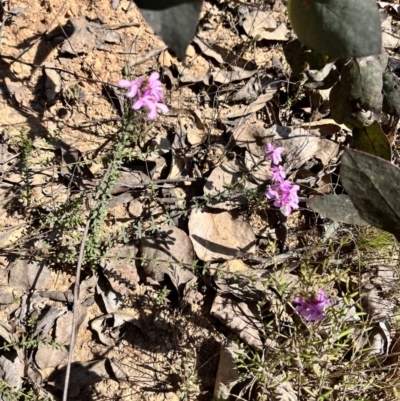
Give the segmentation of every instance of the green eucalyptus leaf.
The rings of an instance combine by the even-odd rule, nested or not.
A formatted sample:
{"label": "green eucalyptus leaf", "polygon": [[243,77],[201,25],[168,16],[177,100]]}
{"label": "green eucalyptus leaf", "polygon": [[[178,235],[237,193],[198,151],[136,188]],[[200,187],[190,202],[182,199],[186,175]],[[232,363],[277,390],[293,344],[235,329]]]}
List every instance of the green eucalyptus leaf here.
{"label": "green eucalyptus leaf", "polygon": [[311,50],[305,46],[298,40],[294,40],[285,45],[284,45],[283,49],[286,60],[289,64],[294,74],[299,75],[303,73],[308,69],[315,70],[319,70],[323,69],[326,65],[327,61],[327,57],[321,54]]}
{"label": "green eucalyptus leaf", "polygon": [[342,124],[346,124],[357,127],[362,128],[366,124],[371,123],[368,118],[365,112],[354,107],[354,105],[349,97],[348,88],[344,86],[343,87],[340,82],[332,87],[329,95],[331,116],[337,123]]}
{"label": "green eucalyptus leaf", "polygon": [[311,199],[307,200],[307,206],[314,211],[318,212],[322,217],[348,224],[355,225],[367,225],[367,223],[360,217],[358,212],[348,195],[325,195],[323,196],[317,196]]}
{"label": "green eucalyptus leaf", "polygon": [[299,77],[304,77],[308,78],[304,85],[308,88],[313,89],[329,89],[337,82],[337,74],[332,73],[332,69],[334,65],[333,61],[328,62],[328,57],[320,54],[304,46],[300,41],[296,39],[283,46],[283,49],[286,59],[290,66],[293,74]]}
{"label": "green eucalyptus leaf", "polygon": [[346,149],[341,160],[341,180],[353,204],[358,211],[361,218],[369,224],[394,234],[398,241],[400,238],[400,169],[389,162],[380,158],[356,150]]}
{"label": "green eucalyptus leaf", "polygon": [[333,87],[330,94],[331,114],[334,119],[339,123],[349,123],[361,128],[366,124],[370,124],[373,122],[368,120],[366,112],[371,111],[377,113],[381,112],[383,103],[382,90],[383,83],[382,76],[383,71],[387,63],[387,55],[378,55],[349,60],[342,68],[340,81]]}
{"label": "green eucalyptus leaf", "polygon": [[391,159],[391,147],[388,140],[379,123],[375,121],[371,125],[365,126],[362,128],[353,128],[353,144],[356,149],[367,153],[384,159],[390,161]]}
{"label": "green eucalyptus leaf", "polygon": [[194,35],[202,6],[202,0],[134,0],[144,18],[157,35],[159,35],[169,48],[173,50],[180,59],[184,60],[187,48]]}
{"label": "green eucalyptus leaf", "polygon": [[356,102],[359,107],[364,110],[370,110],[376,112],[380,112],[382,109],[382,87],[383,83],[382,79],[382,75],[387,63],[387,55],[379,55],[377,56],[372,56],[351,60],[343,67],[341,75],[341,85],[345,87],[351,101]]}
{"label": "green eucalyptus leaf", "polygon": [[380,53],[382,40],[381,35],[381,23],[376,0],[289,0],[288,5],[289,16],[293,29],[300,41],[310,48],[320,53],[334,57],[348,58],[353,57],[363,57]]}
{"label": "green eucalyptus leaf", "polygon": [[383,95],[383,107],[382,109],[385,113],[397,116],[400,116],[400,86],[398,77],[394,73],[390,71],[386,71],[383,75],[383,87],[382,91]]}

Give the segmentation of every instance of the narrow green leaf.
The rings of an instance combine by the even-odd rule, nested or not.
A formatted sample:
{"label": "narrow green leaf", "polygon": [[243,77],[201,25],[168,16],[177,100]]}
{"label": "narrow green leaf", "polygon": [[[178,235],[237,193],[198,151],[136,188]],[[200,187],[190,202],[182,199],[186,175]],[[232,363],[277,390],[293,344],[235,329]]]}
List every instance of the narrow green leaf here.
{"label": "narrow green leaf", "polygon": [[354,328],[350,328],[348,329],[343,331],[337,335],[336,339],[339,340],[339,339],[348,335],[354,332],[355,329]]}

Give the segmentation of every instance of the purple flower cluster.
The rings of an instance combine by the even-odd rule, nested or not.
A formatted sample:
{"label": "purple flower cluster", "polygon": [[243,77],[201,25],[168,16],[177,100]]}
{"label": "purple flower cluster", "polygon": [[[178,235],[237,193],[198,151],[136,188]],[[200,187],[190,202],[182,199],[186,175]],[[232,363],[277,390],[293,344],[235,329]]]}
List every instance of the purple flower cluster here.
{"label": "purple flower cluster", "polygon": [[273,204],[275,207],[282,208],[282,212],[286,217],[291,213],[293,209],[298,209],[298,205],[299,201],[297,192],[300,189],[298,185],[294,185],[293,183],[286,179],[286,174],[282,166],[277,165],[282,162],[281,154],[286,150],[282,147],[273,148],[275,147],[271,144],[267,144],[265,159],[267,160],[271,160],[273,165],[270,169],[273,173],[271,178],[274,183],[268,187],[266,194],[267,199],[272,199],[274,200]]}
{"label": "purple flower cluster", "polygon": [[123,79],[118,82],[119,87],[124,88],[130,88],[126,94],[126,98],[135,98],[135,101],[132,106],[132,110],[138,110],[144,107],[148,110],[148,118],[152,120],[156,119],[157,115],[157,110],[159,110],[164,114],[168,113],[168,108],[162,101],[164,97],[162,84],[159,79],[159,72],[152,72],[148,79],[139,78],[135,80],[131,81]]}
{"label": "purple flower cluster", "polygon": [[319,289],[317,298],[311,298],[308,300],[306,300],[301,297],[296,297],[294,301],[300,305],[295,308],[297,312],[309,322],[316,320],[321,321],[323,318],[323,311],[325,307],[331,306],[331,303],[329,299],[325,297],[324,290]]}

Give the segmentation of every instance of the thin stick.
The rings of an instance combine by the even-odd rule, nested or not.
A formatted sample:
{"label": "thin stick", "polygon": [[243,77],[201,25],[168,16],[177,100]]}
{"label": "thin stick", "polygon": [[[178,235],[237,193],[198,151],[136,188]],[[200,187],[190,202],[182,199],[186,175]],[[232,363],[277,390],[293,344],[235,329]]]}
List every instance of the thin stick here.
{"label": "thin stick", "polygon": [[169,47],[167,46],[163,46],[150,50],[149,52],[142,56],[138,57],[135,58],[134,61],[128,63],[129,67],[137,66],[137,65],[141,64],[146,61],[147,61],[156,56],[167,49]]}
{"label": "thin stick", "polygon": [[62,401],[67,401],[69,384],[73,354],[76,336],[76,332],[75,328],[77,317],[77,312],[79,297],[79,293],[81,270],[82,264],[84,251],[87,237],[90,227],[91,219],[88,219],[85,228],[81,244],[78,262],[76,270],[76,279],[74,287],[73,302],[73,310],[72,327],[70,341],[70,345],[67,364],[64,386],[63,395]]}

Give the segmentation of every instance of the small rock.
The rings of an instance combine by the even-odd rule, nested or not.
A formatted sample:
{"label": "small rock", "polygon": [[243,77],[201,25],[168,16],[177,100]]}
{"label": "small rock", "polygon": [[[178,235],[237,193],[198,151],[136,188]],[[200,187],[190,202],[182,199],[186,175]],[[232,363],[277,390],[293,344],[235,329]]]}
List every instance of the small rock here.
{"label": "small rock", "polygon": [[138,217],[142,214],[143,210],[143,206],[141,202],[137,200],[134,200],[129,203],[128,212],[134,217]]}

